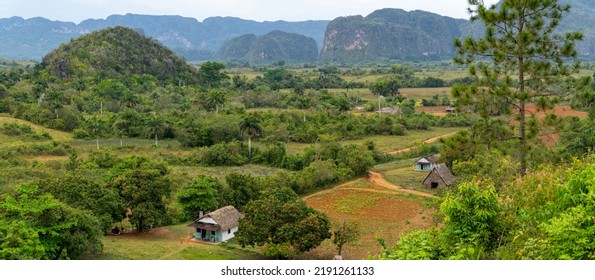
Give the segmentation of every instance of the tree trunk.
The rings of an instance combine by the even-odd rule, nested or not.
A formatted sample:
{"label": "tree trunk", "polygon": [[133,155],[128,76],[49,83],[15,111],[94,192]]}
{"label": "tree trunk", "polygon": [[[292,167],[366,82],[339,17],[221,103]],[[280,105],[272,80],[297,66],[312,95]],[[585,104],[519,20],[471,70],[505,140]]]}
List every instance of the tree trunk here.
{"label": "tree trunk", "polygon": [[98,151],[100,149],[99,144],[99,139],[97,135],[96,140],[96,147]]}
{"label": "tree trunk", "polygon": [[[526,126],[525,119],[526,121],[525,100],[525,83],[524,62],[524,58],[522,54],[525,47],[522,38],[518,38],[520,52],[518,56],[519,82],[519,92],[521,96],[519,106],[519,128],[520,150],[520,174],[523,178],[526,174],[527,167],[526,156],[527,149],[526,134]],[[525,23],[524,20],[524,14],[519,17],[518,22],[518,31],[519,37],[523,32]]]}
{"label": "tree trunk", "polygon": [[219,107],[217,103],[216,105],[216,114],[220,113],[219,112]]}
{"label": "tree trunk", "polygon": [[120,142],[120,147],[123,147],[123,135],[121,135]]}
{"label": "tree trunk", "polygon": [[251,154],[252,156],[251,149],[251,145],[252,147],[251,141],[251,137],[249,134],[248,138],[248,142],[249,154],[249,161],[251,161]]}
{"label": "tree trunk", "polygon": [[155,146],[158,147],[158,136],[156,131],[155,134]]}

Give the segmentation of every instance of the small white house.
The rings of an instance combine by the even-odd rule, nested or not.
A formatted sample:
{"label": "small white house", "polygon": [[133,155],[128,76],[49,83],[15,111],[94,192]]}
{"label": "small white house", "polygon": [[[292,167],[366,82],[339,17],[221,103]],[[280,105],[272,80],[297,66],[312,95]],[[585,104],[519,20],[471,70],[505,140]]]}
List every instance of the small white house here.
{"label": "small white house", "polygon": [[237,209],[232,206],[226,206],[200,217],[188,226],[195,228],[194,238],[198,240],[216,243],[217,242],[224,242],[234,237],[238,229],[239,220],[242,218],[242,214]]}
{"label": "small white house", "polygon": [[436,159],[434,155],[430,155],[421,158],[416,161],[415,166],[415,170],[420,171],[430,171],[436,167],[437,166],[436,161]]}

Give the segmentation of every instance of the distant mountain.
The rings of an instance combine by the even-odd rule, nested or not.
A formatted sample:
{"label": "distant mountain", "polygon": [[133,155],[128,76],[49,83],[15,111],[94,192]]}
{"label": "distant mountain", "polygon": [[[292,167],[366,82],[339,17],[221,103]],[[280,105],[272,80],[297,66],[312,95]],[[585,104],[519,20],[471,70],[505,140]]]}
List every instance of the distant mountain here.
{"label": "distant mountain", "polygon": [[42,61],[42,67],[52,75],[64,79],[85,78],[118,78],[124,75],[135,74],[140,75],[149,74],[164,82],[174,82],[182,78],[187,80],[191,77],[196,76],[196,70],[182,59],[154,39],[146,37],[134,30],[123,27],[115,27],[101,30],[80,37],[60,46],[46,55]]}
{"label": "distant mountain", "polygon": [[313,21],[291,22],[282,21],[268,22],[259,22],[229,17],[212,17],[200,22],[195,19],[178,16],[156,16],[128,14],[124,15],[112,15],[105,19],[92,19],[86,20],[77,25],[70,22],[52,21],[42,18],[25,19],[18,17],[0,19],[0,57],[28,60],[38,60],[49,51],[72,39],[88,33],[109,27],[122,26],[142,30],[146,35],[154,38],[168,47],[191,60],[211,59],[222,44],[228,40],[246,34],[262,35],[277,30],[299,34],[316,39],[318,46],[322,44],[325,28],[329,21]]}
{"label": "distant mountain", "polygon": [[[365,17],[359,16],[341,17],[334,20],[328,24],[320,56],[322,61],[351,63],[386,60],[416,61],[425,60],[450,59],[454,54],[453,40],[458,37],[479,36],[485,31],[481,22],[470,22],[466,20],[456,19],[422,11],[407,12],[399,9],[383,9],[376,11]],[[595,0],[560,0],[560,4],[571,4],[571,13],[563,15],[559,32],[579,31],[585,35],[583,41],[577,43],[577,49],[581,57],[586,60],[595,60]]]}
{"label": "distant mountain", "polygon": [[251,34],[238,37],[224,43],[218,52],[217,58],[226,61],[236,60],[245,61],[254,64],[270,63],[277,61],[284,61],[294,63],[312,62],[317,60],[318,56],[318,48],[315,40],[302,35],[280,31],[273,31],[265,35],[259,36]]}
{"label": "distant mountain", "polygon": [[[454,55],[453,40],[458,37],[479,36],[484,32],[482,23],[447,17],[423,11],[408,12],[397,9],[381,9],[365,17],[359,16],[340,17],[332,21],[272,22],[259,22],[230,17],[216,17],[208,18],[201,22],[195,19],[178,16],[155,16],[128,14],[124,15],[112,15],[105,19],[90,19],[77,24],[69,22],[52,21],[42,18],[25,19],[18,17],[0,19],[0,57],[24,60],[38,60],[49,51],[70,40],[85,34],[109,27],[120,26],[130,27],[160,42],[188,60],[197,61],[215,60],[221,58],[228,60],[244,59],[253,62],[266,61],[274,57],[284,57],[282,53],[293,54],[301,51],[295,49],[293,44],[284,44],[280,38],[260,37],[275,30],[302,35],[314,39],[320,51],[319,59],[323,61],[352,63],[376,61],[411,61],[449,59]],[[559,0],[572,6],[571,14],[564,15],[560,31],[581,31],[585,36],[584,41],[577,43],[577,48],[583,59],[595,61],[595,0]],[[247,48],[255,43],[262,48]],[[266,50],[266,59],[258,57],[264,55],[261,50]],[[275,51],[274,46],[283,46]]]}
{"label": "distant mountain", "polygon": [[462,35],[462,28],[469,23],[465,20],[459,20],[423,11],[416,11],[408,12],[398,9],[382,9],[374,12],[366,17],[359,16],[341,17],[330,22],[327,28],[320,58],[327,61],[343,61],[347,62],[387,60],[432,60],[450,58],[454,52],[453,40]]}

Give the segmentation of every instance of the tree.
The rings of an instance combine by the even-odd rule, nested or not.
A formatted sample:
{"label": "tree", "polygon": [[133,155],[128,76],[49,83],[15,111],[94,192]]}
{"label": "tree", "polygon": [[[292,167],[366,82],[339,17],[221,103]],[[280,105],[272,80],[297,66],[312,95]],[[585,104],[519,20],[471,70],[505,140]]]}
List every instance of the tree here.
{"label": "tree", "polygon": [[240,220],[239,231],[235,234],[241,246],[265,246],[265,255],[288,258],[293,254],[299,254],[310,250],[320,245],[325,239],[330,238],[330,222],[325,215],[309,207],[289,188],[277,188],[269,191],[260,199],[249,202],[244,209],[245,217]]}
{"label": "tree", "polygon": [[221,82],[229,78],[226,74],[221,72],[225,68],[224,64],[216,62],[206,62],[200,66],[199,74],[201,81],[205,84],[210,88],[218,87]]}
{"label": "tree", "polygon": [[124,206],[131,210],[130,222],[136,225],[137,231],[141,232],[148,228],[148,225],[157,226],[169,223],[164,198],[168,196],[170,192],[170,183],[162,171],[141,166],[137,168],[129,170],[120,175],[113,178],[108,184],[108,186],[117,189],[124,202]]}
{"label": "tree", "polygon": [[487,8],[481,0],[469,0],[472,20],[480,20],[486,28],[485,37],[477,39],[469,37],[462,41],[457,39],[455,43],[457,50],[455,62],[469,66],[469,72],[479,80],[474,86],[454,87],[453,94],[463,104],[491,104],[476,109],[485,117],[498,114],[515,115],[518,121],[518,135],[513,138],[518,140],[520,168],[520,175],[525,176],[527,167],[528,137],[527,103],[538,102],[545,109],[550,108],[558,101],[560,96],[570,94],[568,89],[562,81],[578,70],[579,63],[575,60],[573,64],[568,64],[569,59],[576,59],[577,53],[574,46],[574,42],[583,38],[581,33],[567,33],[561,36],[555,33],[563,14],[571,9],[569,5],[560,5],[557,0],[503,0],[499,6],[493,5]]}
{"label": "tree", "polygon": [[373,82],[370,86],[370,91],[375,95],[388,96],[392,96],[399,95],[399,89],[401,86],[400,80],[393,76],[389,77],[380,78]]}
{"label": "tree", "polygon": [[211,176],[199,175],[188,185],[178,192],[176,196],[187,217],[192,218],[196,217],[200,211],[211,211],[216,209],[219,205],[217,198],[217,190],[221,188],[220,182],[216,178]]}
{"label": "tree", "polygon": [[353,222],[349,222],[345,220],[340,224],[333,230],[333,236],[332,241],[335,245],[338,251],[337,255],[342,255],[342,250],[344,246],[348,243],[354,242],[354,241],[358,240],[361,234],[359,226]]}
{"label": "tree", "polygon": [[240,130],[243,135],[247,135],[248,139],[248,159],[251,160],[252,152],[251,147],[252,149],[252,145],[251,140],[253,136],[258,136],[262,134],[263,130],[260,125],[260,120],[254,116],[253,115],[249,115],[242,120],[239,125]]}
{"label": "tree", "polygon": [[102,250],[101,231],[98,226],[98,220],[87,212],[73,208],[57,200],[50,194],[41,193],[38,187],[33,185],[22,185],[17,188],[15,196],[7,194],[0,196],[0,259],[64,259],[75,258],[83,254],[100,252]]}
{"label": "tree", "polygon": [[245,205],[252,200],[256,199],[261,197],[261,185],[258,183],[257,178],[247,174],[243,174],[232,172],[225,177],[225,179],[229,188],[226,193],[226,201],[230,204],[237,208],[238,210],[242,211]]}
{"label": "tree", "polygon": [[151,135],[153,135],[155,140],[155,146],[158,147],[158,144],[159,136],[163,134],[166,128],[165,123],[163,119],[154,114],[151,118],[147,120],[147,127],[150,131]]}
{"label": "tree", "polygon": [[51,194],[57,199],[67,204],[72,207],[83,210],[87,210],[95,216],[99,221],[99,226],[103,232],[110,232],[113,222],[118,222],[122,220],[126,211],[116,189],[103,186],[95,182],[91,181],[79,174],[75,173],[71,173],[62,178],[47,179],[40,182],[40,190]]}
{"label": "tree", "polygon": [[99,137],[102,136],[106,128],[106,126],[105,122],[101,119],[100,119],[95,116],[94,116],[88,121],[87,125],[88,129],[92,133],[90,134],[96,138],[96,147],[99,151]]}

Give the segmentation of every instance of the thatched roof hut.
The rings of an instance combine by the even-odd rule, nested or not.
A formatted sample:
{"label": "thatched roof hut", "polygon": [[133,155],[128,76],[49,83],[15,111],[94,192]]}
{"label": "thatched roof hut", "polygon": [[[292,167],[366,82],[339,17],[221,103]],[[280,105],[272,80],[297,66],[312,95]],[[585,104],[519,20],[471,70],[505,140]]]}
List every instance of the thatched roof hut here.
{"label": "thatched roof hut", "polygon": [[455,181],[455,177],[444,163],[441,163],[436,166],[426,177],[423,182],[423,185],[428,188],[441,188],[449,186]]}
{"label": "thatched roof hut", "polygon": [[214,231],[220,230],[225,231],[237,227],[239,223],[239,219],[243,216],[235,207],[231,206],[226,206],[224,207],[209,213],[199,218],[189,225],[191,227],[199,228],[207,230]]}

